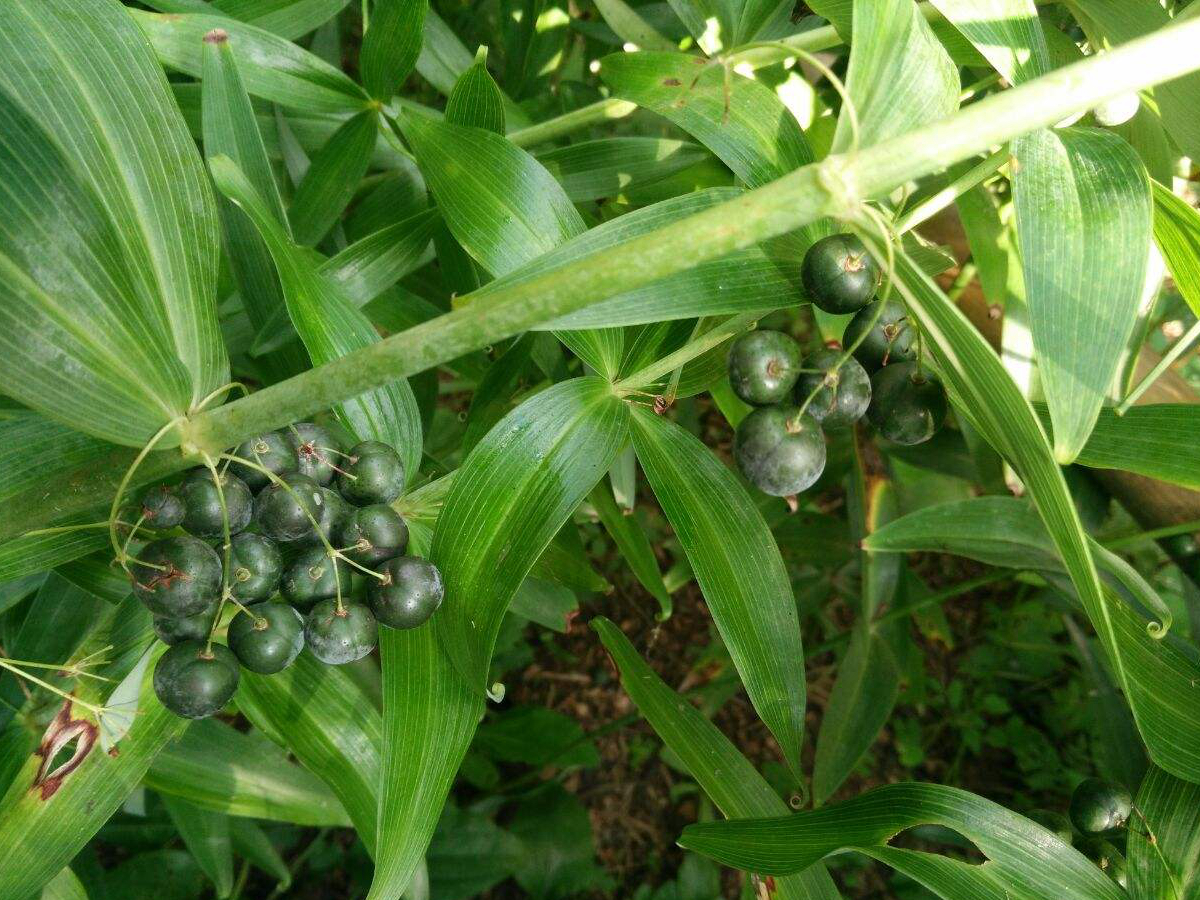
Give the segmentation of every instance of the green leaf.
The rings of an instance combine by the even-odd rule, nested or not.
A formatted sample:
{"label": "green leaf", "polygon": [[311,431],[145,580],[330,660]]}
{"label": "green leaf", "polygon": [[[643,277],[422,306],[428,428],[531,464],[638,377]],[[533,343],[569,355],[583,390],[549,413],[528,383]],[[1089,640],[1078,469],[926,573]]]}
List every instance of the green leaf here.
{"label": "green leaf", "polygon": [[214,296],[218,248],[214,202],[193,144],[160,71],[121,5],[105,0],[83,6],[63,0],[15,0],[0,9],[0,49],[11,62],[0,74],[0,125],[7,139],[0,151],[0,375],[9,396],[106,439],[137,447],[228,379],[228,363],[218,330]]}
{"label": "green leaf", "polygon": [[662,138],[640,137],[614,137],[581,142],[536,153],[537,158],[560,183],[572,201],[576,203],[620,196],[624,190],[650,184],[678,173],[710,157],[704,149],[692,142]]}
{"label": "green leaf", "polygon": [[[622,632],[608,618],[596,617],[591,623],[619,670],[623,686],[641,713],[726,817],[733,819],[787,814],[787,806],[752,765],[722,733],[691,704],[668,687],[641,658]],[[777,879],[777,897],[781,900],[837,900],[840,896],[822,865],[814,865],[802,873]]]}
{"label": "green leaf", "polygon": [[180,798],[164,794],[161,799],[184,844],[207,877],[213,883],[217,898],[229,897],[233,887],[233,862],[228,820],[225,815],[195,806]]}
{"label": "green leaf", "polygon": [[622,41],[636,45],[640,49],[656,51],[672,51],[676,49],[675,45],[661,34],[636,10],[621,0],[598,0],[595,4],[603,19]]}
{"label": "green leaf", "polygon": [[285,891],[292,883],[291,870],[262,828],[254,822],[247,819],[233,818],[228,820],[231,840],[236,853],[267,874],[275,878],[280,889]]}
{"label": "green leaf", "polygon": [[289,40],[300,38],[329,21],[348,5],[349,0],[214,0],[210,3],[203,0],[150,0],[145,5],[159,12],[176,13],[222,14],[272,32]]}
{"label": "green leaf", "polygon": [[240,711],[258,727],[285,740],[287,748],[310,772],[317,774],[338,798],[369,851],[376,852],[376,831],[382,731],[381,716],[343,668],[324,665],[305,650],[290,667],[275,675],[263,676],[244,669],[242,673],[237,698]]}
{"label": "green leaf", "polygon": [[314,112],[359,112],[368,106],[369,99],[362,89],[338,69],[293,43],[266,30],[219,15],[175,14],[158,14],[129,9],[128,13],[145,33],[162,64],[192,77],[201,77],[203,36],[215,29],[225,30],[234,48],[248,93],[293,109]]}
{"label": "green leaf", "polygon": [[40,895],[40,900],[88,900],[88,894],[83,884],[69,867],[65,867],[44,886]]}
{"label": "green leaf", "polygon": [[[219,189],[251,217],[271,252],[282,284],[289,314],[315,364],[319,365],[380,340],[368,319],[347,300],[343,291],[331,280],[321,275],[310,257],[290,239],[244,175],[228,157],[216,157],[209,164]],[[412,479],[417,473],[422,451],[422,430],[419,411],[409,385],[402,377],[335,406],[338,416],[360,440],[374,439],[393,445],[404,459],[406,477]]]}
{"label": "green leaf", "polygon": [[1054,455],[1061,464],[1072,462],[1085,444],[1120,367],[1121,358],[1137,319],[1145,280],[1152,228],[1149,180],[1138,156],[1123,139],[1106,131],[1075,128],[1052,131],[1044,129],[1016,139],[1012,144],[1018,167],[1013,180],[1015,206],[1038,371],[1054,425]]}
{"label": "green leaf", "polygon": [[296,243],[309,246],[317,244],[334,224],[355,194],[367,169],[377,136],[378,118],[374,111],[366,111],[347,120],[312,159],[310,167],[296,189],[287,217]]}
{"label": "green leaf", "polygon": [[481,47],[481,52],[470,67],[460,75],[448,97],[445,112],[445,120],[453,124],[482,128],[501,135],[505,134],[505,114],[503,94],[486,68],[486,49]]}
{"label": "green leaf", "polygon": [[720,65],[704,65],[705,59],[680,53],[643,52],[614,54],[601,59],[600,76],[616,95],[660,114],[704,144],[750,187],[757,187],[813,161],[814,155],[796,119],[773,91],[758,82],[735,73],[729,74],[728,106],[726,110],[726,74]]}
{"label": "green leaf", "polygon": [[348,826],[350,820],[337,798],[323,782],[306,770],[288,761],[285,753],[260,735],[240,732],[215,718],[192,723],[180,739],[163,750],[153,762],[145,778],[145,784],[160,793],[180,797],[197,806],[231,816],[282,821],[314,826]]}
{"label": "green leaf", "polygon": [[92,464],[114,449],[112,445],[29,410],[13,410],[0,419],[0,470],[5,474],[0,483],[0,507],[6,507],[22,492],[46,482],[59,472],[66,472]]}
{"label": "green leaf", "polygon": [[1131,897],[1148,900],[1170,900],[1195,897],[1200,883],[1200,785],[1180,780],[1157,768],[1151,768],[1137,793],[1136,805],[1139,812],[1131,820],[1128,834],[1129,888]]}
{"label": "green leaf", "polygon": [[[853,10],[853,34],[846,80],[849,103],[839,116],[833,147],[834,152],[870,146],[948,116],[957,110],[960,85],[957,69],[912,0],[855,0]],[[857,115],[857,130],[848,110],[851,106]]]}
{"label": "green leaf", "polygon": [[359,66],[363,85],[374,98],[386,101],[398,92],[404,81],[413,70],[421,52],[425,19],[428,8],[428,0],[376,0],[371,9],[369,25],[363,37],[359,60]]}
{"label": "green leaf", "polygon": [[[110,541],[106,530],[90,528],[85,530],[65,531],[60,532],[53,529],[41,534],[35,532],[0,543],[0,581],[5,581],[48,570],[88,555],[108,546]],[[72,520],[63,528],[69,528],[74,524],[83,524]]]}
{"label": "green leaf", "polygon": [[0,868],[0,896],[23,898],[35,893],[69,863],[133,791],[156,754],[183,731],[187,723],[159,705],[147,678],[143,681],[132,729],[116,744],[117,753],[104,753],[96,739],[98,728],[81,707],[65,704],[40,741],[46,754],[56,758],[59,743],[77,733],[75,747],[78,763],[72,768],[60,768],[39,774],[44,758],[36,753],[27,758],[0,803],[0,846],[5,847],[5,865]]}
{"label": "green leaf", "polygon": [[[832,853],[854,849],[909,876],[946,900],[959,900],[969,897],[1021,900],[1121,900],[1126,894],[1101,869],[1045,828],[990,801],[958,789],[940,785],[912,783],[883,786],[839,805],[779,818],[706,823],[687,826],[680,841],[683,846],[735,867],[766,873],[784,874],[800,871]],[[891,847],[888,842],[900,831],[922,824],[937,824],[963,834],[989,859],[984,865],[976,865],[931,853]]]}
{"label": "green leaf", "polygon": [[1154,206],[1154,237],[1178,290],[1194,314],[1200,317],[1200,214],[1185,201],[1157,182],[1152,182]]}
{"label": "green leaf", "polygon": [[669,618],[672,610],[672,601],[663,581],[659,566],[648,537],[632,510],[623,512],[619,509],[609,485],[601,481],[593,490],[589,499],[605,529],[616,544],[618,551],[640,583],[659,603],[659,619]]}
{"label": "green leaf", "polygon": [[777,545],[758,509],[738,479],[702,443],[683,428],[640,407],[634,413],[633,441],[639,462],[694,571],[710,611],[756,711],[775,736],[791,769],[799,774],[805,703],[803,653],[799,622],[791,584]]}
{"label": "green leaf", "polygon": [[553,764],[557,766],[599,766],[600,758],[597,749],[577,722],[565,714],[541,707],[527,706],[509,709],[499,717],[481,725],[477,732],[472,747],[499,762],[521,763],[537,767]]}
{"label": "green leaf", "polygon": [[1010,84],[1019,84],[1047,73],[1053,68],[1043,29],[1034,0],[931,0],[932,5],[960,30]]}

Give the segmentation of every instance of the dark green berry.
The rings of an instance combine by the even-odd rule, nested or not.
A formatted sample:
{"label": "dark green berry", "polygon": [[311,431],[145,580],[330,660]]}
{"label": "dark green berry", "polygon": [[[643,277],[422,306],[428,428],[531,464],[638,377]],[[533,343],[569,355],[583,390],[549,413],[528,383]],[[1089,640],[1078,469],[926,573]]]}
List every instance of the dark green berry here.
{"label": "dark green berry", "polygon": [[182,525],[185,530],[198,537],[211,538],[224,537],[224,521],[221,502],[223,496],[230,534],[236,534],[245,529],[250,522],[253,511],[253,496],[245,483],[235,475],[227,472],[220,476],[220,492],[210,470],[199,469],[192,472],[180,485],[180,494],[184,502],[186,510]]}
{"label": "dark green berry", "polygon": [[1127,887],[1128,880],[1127,861],[1125,855],[1109,841],[1101,838],[1089,838],[1082,841],[1079,848],[1082,853],[1104,871],[1107,876],[1122,887]]}
{"label": "dark green berry", "polygon": [[[281,432],[270,432],[250,438],[237,446],[233,454],[277,475],[281,475],[298,471],[298,457],[294,446]],[[264,472],[243,464],[234,463],[231,468],[255,492],[263,488],[272,481]]]}
{"label": "dark green berry", "polygon": [[311,530],[300,542],[315,545],[322,544],[326,541],[332,543],[337,540],[337,535],[353,509],[333,488],[319,487],[321,501],[317,518],[317,529]]}
{"label": "dark green berry", "polygon": [[389,445],[376,441],[364,441],[351,448],[338,476],[338,488],[345,499],[358,506],[390,503],[402,494],[405,482],[404,465],[396,451]]}
{"label": "dark green berry", "polygon": [[255,499],[254,510],[255,521],[262,533],[279,542],[293,542],[313,534],[313,520],[319,518],[325,501],[319,486],[309,477],[295,473],[290,473],[280,477],[280,483],[274,482],[263,489]]}
{"label": "dark green berry", "polygon": [[756,330],[743,335],[733,342],[729,352],[727,363],[730,382],[735,394],[745,402],[754,406],[765,406],[785,401],[799,376],[802,362],[800,347],[790,336],[778,331]]}
{"label": "dark green berry", "polygon": [[268,599],[277,591],[282,573],[282,557],[276,542],[266,536],[254,533],[244,532],[233,537],[231,542],[229,586],[235,598],[244,603]]}
{"label": "dark green berry", "polygon": [[389,559],[402,555],[407,548],[409,533],[405,520],[391,507],[381,503],[352,510],[343,523],[338,535],[338,544],[353,561],[368,567],[373,567]]}
{"label": "dark green berry", "polygon": [[1082,834],[1094,836],[1112,831],[1124,825],[1132,810],[1132,798],[1128,790],[1119,784],[1095,778],[1088,778],[1079,784],[1072,795],[1069,810],[1071,820]]}
{"label": "dark green berry", "polygon": [[870,422],[882,436],[896,443],[907,445],[915,445],[928,440],[939,430],[947,415],[947,399],[941,384],[932,375],[918,371],[916,362],[904,362],[885,366],[872,376],[872,398],[867,415]]}
{"label": "dark green berry", "polygon": [[324,600],[315,605],[305,620],[304,635],[308,647],[319,660],[328,664],[339,665],[351,662],[366,656],[376,647],[378,636],[378,626],[370,610],[361,603],[345,602],[339,610],[335,600]]}
{"label": "dark green berry", "polygon": [[401,556],[387,561],[379,570],[386,580],[369,580],[368,598],[372,611],[379,622],[393,628],[404,629],[417,627],[426,622],[441,605],[444,595],[444,588],[440,571],[429,561],[414,557]]}
{"label": "dark green berry", "polygon": [[287,564],[281,582],[281,593],[287,601],[303,609],[311,607],[316,601],[337,597],[339,593],[344,599],[349,593],[352,585],[350,568],[343,560],[331,558],[323,547],[318,546],[303,551]]}
{"label": "dark green berry", "polygon": [[231,620],[228,630],[229,647],[243,666],[253,672],[261,674],[275,674],[291,664],[304,646],[304,619],[294,608],[282,603],[266,602],[253,605],[241,611]]}
{"label": "dark green berry", "polygon": [[315,423],[306,422],[296,424],[286,429],[285,434],[295,452],[298,471],[321,485],[329,484],[333,479],[336,469],[342,466],[342,444],[331,431]]}
{"label": "dark green berry", "polygon": [[835,367],[843,352],[833,349],[823,349],[807,357],[806,368],[820,371],[803,373],[797,383],[795,391],[796,402],[801,405],[813,391],[817,391],[806,411],[826,429],[847,427],[857,421],[865,414],[871,399],[871,384],[869,375],[853,357],[847,358],[835,372]]}
{"label": "dark green berry", "polygon": [[159,640],[168,645],[174,645],[186,640],[207,640],[218,606],[218,600],[214,599],[208,608],[197,614],[179,618],[167,616],[152,616],[152,627]]}
{"label": "dark green berry", "polygon": [[226,705],[236,690],[239,679],[239,664],[233,653],[224,645],[212,644],[210,652],[206,652],[204,641],[195,640],[182,642],[170,647],[159,660],[154,670],[153,685],[157,697],[167,709],[179,716],[191,719],[205,718],[214,714]]}
{"label": "dark green berry", "polygon": [[870,325],[881,301],[876,301],[857,313],[844,330],[842,344],[847,347],[853,346],[865,331],[866,336],[854,351],[854,356],[869,373],[891,363],[913,360],[916,355],[916,335],[903,305],[892,301],[887,301],[875,325]]}
{"label": "dark green berry", "polygon": [[765,493],[775,496],[790,496],[805,490],[817,481],[824,469],[826,460],[826,446],[820,424],[809,414],[800,415],[799,408],[790,404],[756,409],[743,419],[735,433],[734,455],[741,472],[753,484]]}
{"label": "dark green berry", "polygon": [[219,597],[222,585],[222,566],[220,558],[212,548],[197,538],[185,535],[154,541],[144,547],[132,569],[134,593],[154,615],[182,618],[203,612]]}
{"label": "dark green berry", "polygon": [[878,265],[858,238],[851,234],[839,234],[826,237],[813,244],[806,253],[802,264],[801,275],[805,290],[810,300],[822,310],[835,314],[846,314],[858,311],[869,303],[879,288],[881,275]]}
{"label": "dark green berry", "polygon": [[153,529],[170,529],[178,526],[183,522],[186,511],[185,503],[173,486],[159,485],[148,490],[142,499],[140,513],[145,525]]}

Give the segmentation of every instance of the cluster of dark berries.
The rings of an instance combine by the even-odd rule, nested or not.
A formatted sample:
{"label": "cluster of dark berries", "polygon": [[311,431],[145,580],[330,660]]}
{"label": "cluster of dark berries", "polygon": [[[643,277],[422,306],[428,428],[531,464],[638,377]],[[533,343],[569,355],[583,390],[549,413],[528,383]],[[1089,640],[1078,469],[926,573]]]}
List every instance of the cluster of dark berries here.
{"label": "cluster of dark berries", "polygon": [[[393,447],[369,440],[345,450],[337,436],[316,423],[301,423],[245,441],[227,458],[225,470],[195,469],[177,485],[153,487],[144,495],[138,521],[159,532],[181,528],[184,533],[154,539],[141,550],[131,568],[135,594],[152,611],[155,634],[170,647],[159,659],[152,682],[162,704],[180,716],[199,719],[219,711],[236,691],[241,665],[255,673],[274,674],[291,664],[306,644],[321,662],[337,665],[363,658],[377,646],[378,624],[409,629],[426,622],[443,600],[440,571],[428,561],[405,555],[409,538],[406,522],[389,504],[401,494],[405,483],[404,465]],[[228,647],[210,641],[215,621],[226,600],[241,608],[228,625]]]}
{"label": "cluster of dark berries", "polygon": [[797,341],[782,332],[763,330],[747,333],[733,343],[727,363],[732,390],[745,402],[756,407],[739,425],[735,437],[735,458],[744,476],[766,493],[781,497],[796,494],[815,484],[825,468],[826,450],[823,429],[847,428],[864,416],[885,438],[901,444],[918,444],[932,437],[945,419],[948,405],[940,383],[918,366],[915,335],[902,304],[874,299],[882,278],[878,267],[859,239],[844,233],[818,240],[808,251],[802,265],[802,280],[811,301],[821,309],[834,314],[856,313],[843,334],[843,345],[853,348],[853,356],[844,359],[840,349],[824,348],[804,359]]}
{"label": "cluster of dark berries", "polygon": [[1127,789],[1121,785],[1097,778],[1088,778],[1081,782],[1072,794],[1067,817],[1052,811],[1041,811],[1031,817],[1056,834],[1067,843],[1074,845],[1122,887],[1126,886],[1127,874],[1125,855],[1118,845],[1123,843],[1126,826],[1134,809],[1132,797]]}

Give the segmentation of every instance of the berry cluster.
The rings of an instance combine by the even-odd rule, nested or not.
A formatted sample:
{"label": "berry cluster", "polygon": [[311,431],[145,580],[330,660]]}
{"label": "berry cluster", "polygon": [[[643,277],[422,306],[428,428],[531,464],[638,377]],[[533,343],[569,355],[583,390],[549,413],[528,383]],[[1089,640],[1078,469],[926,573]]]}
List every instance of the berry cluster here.
{"label": "berry cluster", "polygon": [[[144,495],[137,521],[159,532],[181,528],[184,533],[157,538],[145,545],[131,566],[134,594],[152,611],[155,634],[170,647],[159,659],[152,682],[162,704],[180,716],[199,719],[219,711],[236,691],[241,666],[260,674],[275,674],[291,664],[306,644],[321,662],[337,665],[363,658],[377,646],[378,624],[411,629],[427,621],[443,600],[441,573],[429,561],[406,555],[409,535],[405,521],[389,504],[401,494],[405,483],[404,465],[393,447],[367,440],[345,450],[335,433],[315,423],[301,423],[244,441],[226,461],[224,469],[202,468],[192,471],[178,484],[153,487]],[[228,647],[211,640],[226,600],[240,608],[227,627]]]}
{"label": "berry cluster", "polygon": [[727,360],[731,386],[739,398],[756,408],[738,425],[733,453],[743,475],[763,492],[777,496],[795,495],[813,485],[825,470],[826,448],[823,429],[847,428],[864,416],[886,439],[903,444],[918,444],[932,437],[947,416],[947,400],[939,382],[919,367],[916,337],[901,303],[874,299],[881,282],[881,271],[860,241],[852,235],[838,234],[817,241],[805,255],[801,275],[810,300],[821,309],[834,314],[855,314],[844,331],[843,341],[853,355],[828,347],[803,358],[799,343],[783,332],[760,330],[743,335],[733,343]]}

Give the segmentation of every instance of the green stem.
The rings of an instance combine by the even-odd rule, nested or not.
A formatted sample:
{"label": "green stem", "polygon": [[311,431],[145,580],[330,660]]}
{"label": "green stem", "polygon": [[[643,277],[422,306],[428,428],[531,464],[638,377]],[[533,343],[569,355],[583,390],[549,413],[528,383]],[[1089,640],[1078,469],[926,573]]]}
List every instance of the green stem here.
{"label": "green stem", "polygon": [[[204,451],[216,453],[258,433],[286,425],[393,380],[415,374],[616,295],[795,230],[827,216],[850,216],[863,201],[884,196],[896,187],[986,151],[1021,134],[1047,126],[1127,92],[1146,88],[1200,69],[1200,17],[1177,23],[1008,90],[995,93],[938,122],[850,154],[834,155],[718,205],[552,271],[494,290],[479,300],[223,406],[200,414],[182,427],[182,453],[153,453],[138,473],[142,483],[186,467]],[[120,480],[93,459],[60,476],[74,487],[53,507],[40,501],[48,485],[40,484],[10,498],[8,509],[18,511],[0,523],[0,540],[103,502]],[[129,450],[111,457],[128,465]]]}
{"label": "green stem", "polygon": [[99,716],[104,713],[105,709],[86,702],[71,694],[11,664],[0,658],[0,668],[9,671],[18,677],[26,680],[72,703],[80,706]]}
{"label": "green stem", "polygon": [[1120,537],[1101,542],[1103,546],[1111,550],[1120,550],[1146,542],[1200,531],[1200,520],[1191,520],[1185,522]]}
{"label": "green stem", "polygon": [[1124,415],[1167,369],[1175,363],[1191,346],[1200,336],[1200,319],[1167,351],[1162,358],[1117,407],[1116,411],[1118,415]]}
{"label": "green stem", "polygon": [[636,109],[636,105],[628,101],[617,98],[607,98],[543,122],[510,132],[507,136],[516,146],[525,148],[549,142],[574,132],[582,128],[608,120],[622,118],[629,115]]}
{"label": "green stem", "polygon": [[619,393],[627,393],[647,387],[675,370],[734,336],[751,328],[764,313],[754,312],[734,316],[665,357],[615,383],[613,389]]}
{"label": "green stem", "polygon": [[1008,161],[1010,157],[1009,149],[1006,145],[991,154],[987,158],[952,182],[945,188],[911,209],[896,222],[894,227],[897,233],[904,233],[923,223],[955,202],[959,197],[996,174]]}

